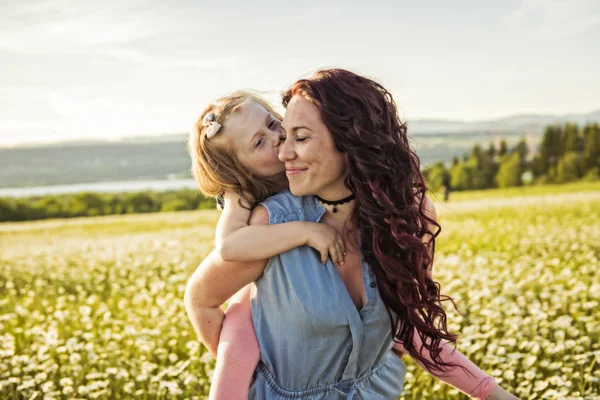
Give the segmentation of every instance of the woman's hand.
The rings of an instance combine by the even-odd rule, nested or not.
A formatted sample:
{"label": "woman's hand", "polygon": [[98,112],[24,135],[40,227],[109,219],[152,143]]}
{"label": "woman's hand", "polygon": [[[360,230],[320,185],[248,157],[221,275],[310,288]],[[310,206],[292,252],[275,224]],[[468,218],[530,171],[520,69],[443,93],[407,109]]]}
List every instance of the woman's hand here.
{"label": "woman's hand", "polygon": [[335,265],[344,265],[344,256],[347,254],[344,240],[335,230],[326,224],[310,222],[306,222],[304,225],[305,244],[310,247],[316,250],[320,253],[322,263],[325,264],[329,255]]}

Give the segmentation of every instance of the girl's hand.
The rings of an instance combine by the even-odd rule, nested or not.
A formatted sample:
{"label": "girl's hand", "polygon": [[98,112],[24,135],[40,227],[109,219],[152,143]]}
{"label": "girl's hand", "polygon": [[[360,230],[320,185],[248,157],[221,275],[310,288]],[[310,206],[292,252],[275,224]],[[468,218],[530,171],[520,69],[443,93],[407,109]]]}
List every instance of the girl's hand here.
{"label": "girl's hand", "polygon": [[344,256],[347,254],[344,240],[342,238],[335,230],[327,225],[321,223],[307,222],[304,224],[305,228],[306,245],[315,249],[320,253],[322,263],[326,264],[329,255],[335,265],[344,265]]}

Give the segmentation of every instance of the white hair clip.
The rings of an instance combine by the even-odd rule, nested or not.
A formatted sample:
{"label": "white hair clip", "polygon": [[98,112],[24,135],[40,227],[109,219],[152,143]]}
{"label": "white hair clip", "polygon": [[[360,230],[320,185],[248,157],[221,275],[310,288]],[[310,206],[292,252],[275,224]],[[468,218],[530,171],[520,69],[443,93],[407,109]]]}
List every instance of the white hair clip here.
{"label": "white hair clip", "polygon": [[222,125],[217,122],[216,122],[214,113],[210,112],[204,117],[202,125],[203,126],[208,128],[206,131],[206,138],[207,140],[213,137],[220,129]]}

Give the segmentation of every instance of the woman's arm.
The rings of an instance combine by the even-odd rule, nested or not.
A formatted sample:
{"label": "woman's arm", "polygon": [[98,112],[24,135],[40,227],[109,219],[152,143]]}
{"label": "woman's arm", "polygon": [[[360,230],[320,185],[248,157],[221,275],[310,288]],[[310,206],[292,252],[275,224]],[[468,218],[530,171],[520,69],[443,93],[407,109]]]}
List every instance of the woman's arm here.
{"label": "woman's arm", "polygon": [[[219,337],[225,313],[219,308],[232,296],[245,286],[254,281],[261,275],[268,261],[267,259],[251,262],[225,262],[214,249],[202,262],[189,279],[186,286],[184,297],[185,308],[192,325],[197,336],[209,350],[213,356],[217,355]],[[267,210],[263,207],[257,207],[252,213],[249,224],[266,225],[269,223]]]}
{"label": "woman's arm", "polygon": [[213,356],[217,354],[218,340],[224,316],[220,307],[238,290],[259,277],[267,263],[267,260],[247,263],[234,263],[222,261],[213,251],[200,265],[188,281],[184,296],[185,308],[197,336],[211,352]]}
{"label": "woman's arm", "polygon": [[[185,292],[185,307],[197,335],[217,360],[217,366],[211,388],[210,399],[238,399],[246,398],[254,368],[258,360],[258,346],[252,326],[248,284],[258,278],[267,264],[267,259],[249,263],[224,262],[214,250],[200,265],[189,280]],[[264,207],[257,207],[250,218],[250,224],[268,224],[268,214]],[[220,307],[231,295],[244,286],[247,287],[232,298],[224,322],[224,314]],[[221,226],[221,234],[233,225],[234,217]],[[236,212],[232,212],[231,216],[235,217]],[[235,209],[229,207],[230,212]]]}
{"label": "woman's arm", "polygon": [[[202,262],[187,282],[184,298],[185,309],[198,338],[215,358],[217,357],[220,332],[222,328],[224,313],[220,306],[236,292],[236,288],[240,288],[259,277],[266,264],[265,260],[258,260],[253,263],[227,263],[220,256],[218,251],[212,251]],[[247,226],[251,217],[251,210],[240,203],[240,197],[232,192],[226,192],[224,196],[225,206],[217,225],[215,240],[218,248],[223,239],[236,230]],[[268,223],[268,216],[266,210],[255,214],[252,223]]]}
{"label": "woman's arm", "polygon": [[224,317],[224,311],[219,307],[207,307],[195,306],[193,302],[189,299],[192,291],[186,288],[184,297],[184,301],[186,312],[199,341],[202,342],[214,358],[216,358],[220,334]]}
{"label": "woman's arm", "polygon": [[[189,301],[190,305],[202,307],[217,307],[221,305],[242,288],[248,284],[256,280],[262,273],[265,266],[267,265],[268,259],[264,259],[251,262],[228,262],[223,260],[217,252],[213,250],[202,262],[193,274],[188,282],[187,289],[189,292],[187,297]],[[252,225],[268,225],[269,221],[267,211],[264,207],[260,206],[255,208],[252,212],[249,223]]]}

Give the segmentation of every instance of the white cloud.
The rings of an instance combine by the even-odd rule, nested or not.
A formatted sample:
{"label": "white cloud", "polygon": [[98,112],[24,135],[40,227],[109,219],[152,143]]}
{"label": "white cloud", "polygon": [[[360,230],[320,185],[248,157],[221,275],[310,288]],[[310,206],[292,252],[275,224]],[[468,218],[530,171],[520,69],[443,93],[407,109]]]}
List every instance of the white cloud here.
{"label": "white cloud", "polygon": [[600,24],[600,3],[596,0],[523,0],[518,7],[509,14],[509,20],[523,28],[532,31],[537,38],[544,39],[555,39],[567,37],[579,34],[588,30],[596,25]]}
{"label": "white cloud", "polygon": [[103,46],[128,44],[136,40],[181,29],[181,24],[156,10],[148,7],[135,8],[135,3],[111,0],[100,3],[76,3],[64,1],[45,1],[22,4],[18,3],[13,7],[7,8],[7,12],[0,17],[0,50],[18,53],[47,54],[84,52]]}
{"label": "white cloud", "polygon": [[64,10],[69,7],[69,3],[73,4],[73,2],[68,0],[52,0],[30,1],[23,1],[7,0],[9,1],[4,1],[0,8],[2,15],[12,18],[21,18],[47,12],[53,12],[57,10]]}
{"label": "white cloud", "polygon": [[59,22],[45,23],[15,30],[8,32],[4,32],[0,38],[0,48],[9,51],[19,53],[50,54],[55,53],[67,53],[85,51],[99,46],[129,43],[133,41],[156,33],[157,29],[149,28],[139,21],[109,21],[99,16],[89,16],[74,20],[66,20]]}
{"label": "white cloud", "polygon": [[169,57],[158,57],[132,48],[122,47],[112,47],[99,49],[94,53],[123,61],[129,61],[149,66],[155,66],[168,68],[173,67],[213,68],[234,68],[244,59],[240,56],[235,55],[223,56],[214,56],[208,55],[204,57],[199,57],[195,55],[176,55]]}

